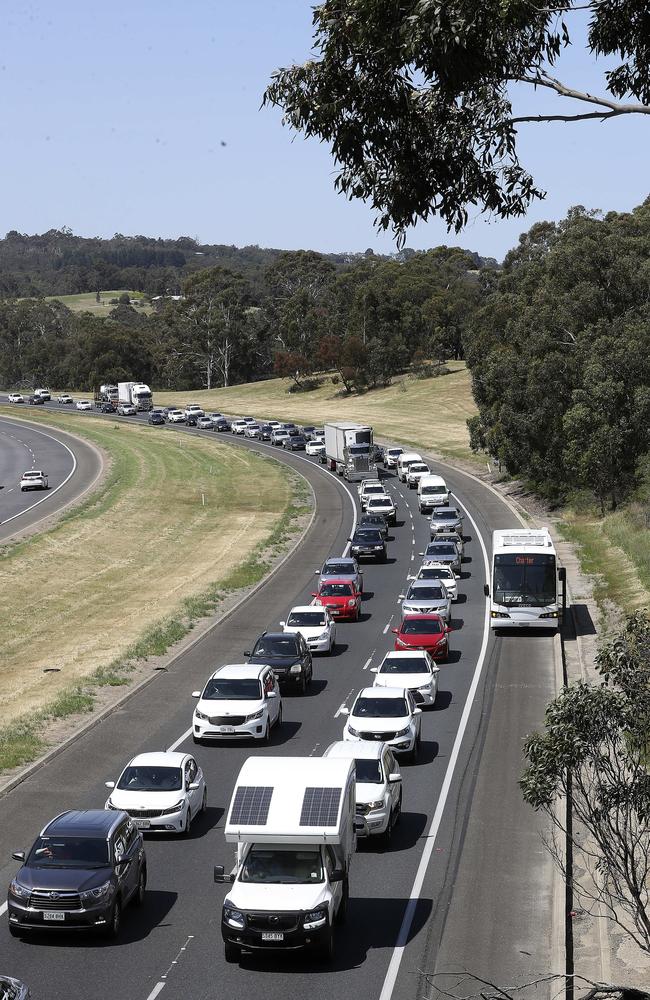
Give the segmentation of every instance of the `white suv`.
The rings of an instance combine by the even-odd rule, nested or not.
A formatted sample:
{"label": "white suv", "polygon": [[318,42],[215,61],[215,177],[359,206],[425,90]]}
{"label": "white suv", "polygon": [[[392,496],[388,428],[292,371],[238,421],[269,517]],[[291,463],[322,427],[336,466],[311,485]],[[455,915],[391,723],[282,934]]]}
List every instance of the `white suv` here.
{"label": "white suv", "polygon": [[341,714],[348,716],[344,728],[343,739],[347,741],[365,740],[373,742],[378,741],[388,743],[395,754],[406,756],[412,763],[417,759],[420,743],[421,709],[416,706],[412,693],[403,686],[389,687],[370,687],[362,689],[357,696],[351,710],[342,705]]}
{"label": "white suv", "polygon": [[401,609],[402,616],[410,614],[435,613],[441,615],[445,622],[449,623],[451,616],[451,598],[442,581],[430,580],[418,580],[410,583],[407,592],[398,596],[402,602]]}
{"label": "white suv", "polygon": [[273,671],[268,665],[248,664],[224,665],[215,671],[208,680],[203,690],[191,692],[193,697],[199,699],[193,715],[193,737],[195,743],[201,743],[205,739],[251,739],[270,741],[271,729],[282,722],[282,702],[278,683]]}
{"label": "white suv", "polygon": [[375,687],[390,687],[396,684],[402,685],[411,692],[417,705],[434,706],[437,694],[439,668],[426,650],[389,651],[379,666],[371,669],[376,675],[374,683]]}
{"label": "white suv", "polygon": [[245,431],[247,425],[247,421],[240,419],[236,419],[231,422],[231,430],[233,434],[239,435],[243,435]]}
{"label": "white suv", "polygon": [[187,753],[162,751],[141,754],[132,759],[126,766],[117,781],[104,782],[112,792],[105,804],[106,809],[123,810],[131,816],[137,828],[150,831],[189,833],[192,820],[201,812],[205,811],[207,803],[207,790],[202,770],[193,756]]}
{"label": "white suv", "polygon": [[326,608],[312,605],[294,607],[290,612],[286,621],[279,622],[285,633],[301,633],[311,651],[331,654],[336,644],[336,625]]}
{"label": "white suv", "polygon": [[361,506],[364,511],[370,498],[381,497],[386,496],[386,492],[383,485],[379,482],[370,482],[364,486],[363,492],[361,492],[360,497]]}
{"label": "white suv", "polygon": [[394,827],[399,820],[402,804],[402,777],[390,747],[383,743],[337,741],[330,745],[322,756],[356,760],[356,827],[358,837],[384,835],[389,840]]}
{"label": "white suv", "polygon": [[416,462],[409,465],[406,475],[406,483],[410,489],[417,488],[420,479],[431,474],[428,465],[422,462]]}
{"label": "white suv", "polygon": [[205,415],[204,409],[198,404],[186,404],[184,412],[186,418],[191,416],[198,417],[206,416]]}
{"label": "white suv", "polygon": [[458,586],[456,577],[450,566],[446,564],[436,563],[430,563],[422,566],[415,577],[409,577],[409,579],[420,581],[440,581],[444,586],[452,601],[456,601],[458,597]]}

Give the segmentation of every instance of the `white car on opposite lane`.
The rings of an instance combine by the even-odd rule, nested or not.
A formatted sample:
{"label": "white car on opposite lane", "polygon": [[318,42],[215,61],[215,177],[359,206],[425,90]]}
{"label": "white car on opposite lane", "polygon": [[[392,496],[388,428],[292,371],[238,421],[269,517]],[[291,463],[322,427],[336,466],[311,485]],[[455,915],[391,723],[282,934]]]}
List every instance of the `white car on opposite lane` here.
{"label": "white car on opposite lane", "polygon": [[438,687],[438,676],[440,669],[426,650],[389,651],[378,666],[370,669],[375,675],[374,686],[378,688],[392,687],[397,684],[402,685],[410,691],[417,705],[431,706],[435,704]]}
{"label": "white car on opposite lane", "polygon": [[336,624],[325,607],[313,605],[293,607],[286,620],[279,622],[285,633],[294,633],[301,632],[309,648],[313,652],[331,654],[336,644]]}
{"label": "white car on opposite lane", "polygon": [[217,739],[252,739],[269,742],[272,728],[282,722],[282,702],[278,682],[272,669],[268,665],[250,664],[228,664],[219,668],[211,675],[202,691],[192,691],[192,696],[198,700],[193,716],[193,738],[195,743]]}
{"label": "white car on opposite lane", "polygon": [[191,754],[167,751],[144,753],[133,758],[126,766],[117,781],[107,781],[105,786],[111,790],[105,809],[126,811],[140,830],[188,834],[193,819],[201,812],[205,811],[207,803],[207,790],[203,773],[198,763]]}

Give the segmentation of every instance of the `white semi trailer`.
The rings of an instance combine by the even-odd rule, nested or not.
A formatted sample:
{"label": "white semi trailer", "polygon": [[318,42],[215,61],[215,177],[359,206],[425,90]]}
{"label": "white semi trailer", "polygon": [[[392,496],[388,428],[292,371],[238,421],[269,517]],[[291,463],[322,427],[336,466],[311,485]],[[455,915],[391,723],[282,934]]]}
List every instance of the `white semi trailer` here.
{"label": "white semi trailer", "polygon": [[118,382],[118,405],[126,405],[131,404],[139,411],[150,411],[153,407],[153,399],[151,390],[149,386],[143,383],[133,382]]}
{"label": "white semi trailer", "polygon": [[328,423],[324,425],[325,437],[325,453],[329,468],[350,481],[358,481],[376,474],[376,464],[374,455],[373,430],[371,426],[352,423]]}

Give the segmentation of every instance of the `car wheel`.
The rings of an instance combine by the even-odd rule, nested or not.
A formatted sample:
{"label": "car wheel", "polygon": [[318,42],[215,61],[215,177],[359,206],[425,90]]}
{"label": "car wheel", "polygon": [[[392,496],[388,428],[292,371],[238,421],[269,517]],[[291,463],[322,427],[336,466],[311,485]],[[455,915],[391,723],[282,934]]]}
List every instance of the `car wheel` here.
{"label": "car wheel", "polygon": [[143,865],[140,871],[137,889],[134,898],[134,902],[136,906],[142,906],[145,901],[147,876],[146,869]]}
{"label": "car wheel", "polygon": [[355,615],[354,620],[357,623],[360,619],[360,610],[359,606],[357,606]]}
{"label": "car wheel", "polygon": [[185,837],[189,835],[191,828],[191,824],[192,820],[190,807],[188,802],[188,804],[185,821],[185,822],[180,833]]}
{"label": "car wheel", "polygon": [[402,792],[400,789],[400,793],[398,801],[395,812],[396,813],[395,818],[395,825],[399,824],[401,818],[402,804]]}
{"label": "car wheel", "polygon": [[239,961],[241,952],[239,947],[229,942],[224,942],[224,956],[226,963],[231,964],[235,963]]}
{"label": "car wheel", "polygon": [[332,961],[334,952],[334,936],[332,927],[328,927],[325,935],[316,947],[316,953],[319,959],[325,963],[329,963]]}
{"label": "car wheel", "polygon": [[347,915],[349,895],[349,882],[347,878],[344,878],[342,885],[342,898],[338,910],[337,910],[335,919],[337,924],[342,924],[345,922]]}
{"label": "car wheel", "polygon": [[283,716],[283,708],[281,703],[280,705],[278,715],[276,719],[276,723],[275,724],[277,728],[280,728],[282,724]]}
{"label": "car wheel", "polygon": [[306,695],[307,683],[307,679],[305,674],[303,673],[301,677],[301,680],[299,684],[299,691],[302,696]]}
{"label": "car wheel", "polygon": [[203,745],[203,739],[194,735],[193,735],[193,743],[197,745]]}
{"label": "car wheel", "polygon": [[21,936],[21,932],[19,928],[9,923],[9,932],[12,937],[17,938]]}
{"label": "car wheel", "polygon": [[263,738],[263,742],[266,744],[270,744],[271,734],[270,721],[267,719],[266,727]]}
{"label": "car wheel", "polygon": [[409,761],[411,764],[415,764],[418,758],[420,746],[420,738],[418,734],[415,739],[413,747],[409,755]]}
{"label": "car wheel", "polygon": [[205,813],[207,809],[207,787],[204,786],[204,789],[202,798],[201,809],[200,808],[201,813]]}
{"label": "car wheel", "polygon": [[115,939],[118,937],[121,927],[121,903],[118,897],[115,901],[105,928],[105,936],[111,939]]}

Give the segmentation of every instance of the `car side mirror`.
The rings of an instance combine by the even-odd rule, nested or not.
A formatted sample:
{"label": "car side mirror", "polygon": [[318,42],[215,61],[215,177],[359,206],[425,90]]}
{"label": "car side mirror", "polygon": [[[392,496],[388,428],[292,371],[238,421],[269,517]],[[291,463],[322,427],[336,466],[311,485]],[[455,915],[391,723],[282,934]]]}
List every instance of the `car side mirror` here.
{"label": "car side mirror", "polygon": [[395,783],[400,782],[402,781],[402,777],[400,773],[393,773],[391,774],[390,774],[388,779],[389,783]]}
{"label": "car side mirror", "polygon": [[405,594],[401,593],[398,595],[398,599],[401,600],[405,599]]}
{"label": "car side mirror", "polygon": [[421,556],[424,556],[424,552],[422,551],[421,550],[418,554]]}
{"label": "car side mirror", "polygon": [[558,572],[558,577],[560,581],[564,582],[566,579],[566,568],[564,567],[559,567]]}
{"label": "car side mirror", "polygon": [[421,715],[422,713],[422,709],[418,707],[417,706],[414,710],[414,715]]}
{"label": "car side mirror", "polygon": [[339,710],[340,714],[345,715],[349,715],[350,711],[350,709],[346,706],[341,706]]}
{"label": "car side mirror", "polygon": [[392,628],[391,631],[392,633],[397,634],[398,634],[399,630],[398,628]]}
{"label": "car side mirror", "polygon": [[445,627],[445,632],[447,633],[451,631],[453,631],[453,629],[451,626],[447,625]]}
{"label": "car side mirror", "polygon": [[243,653],[244,656],[251,656],[252,654],[250,650],[244,650]]}
{"label": "car side mirror", "polygon": [[318,576],[320,573],[320,569],[319,571],[318,569],[314,571],[314,574]]}
{"label": "car side mirror", "polygon": [[268,700],[269,699],[277,698],[277,692],[275,691],[269,691],[266,696]]}
{"label": "car side mirror", "polygon": [[105,781],[105,786],[109,789],[114,789],[115,787],[115,782],[113,781]]}
{"label": "car side mirror", "polygon": [[313,597],[317,597],[318,596],[317,592],[311,592],[311,596]]}
{"label": "car side mirror", "polygon": [[234,880],[234,876],[231,874],[225,874],[224,866],[218,865],[214,867],[214,883],[232,883]]}
{"label": "car side mirror", "polygon": [[440,673],[440,669],[437,665],[433,665],[431,669],[432,675],[436,675]]}
{"label": "car side mirror", "polygon": [[15,860],[25,862],[26,852],[23,850],[20,850],[12,852],[12,858]]}
{"label": "car side mirror", "polygon": [[484,594],[486,597],[490,597],[490,592],[489,585],[486,583],[483,588]]}
{"label": "car side mirror", "polygon": [[188,786],[188,790],[193,790],[191,791],[197,790],[200,786],[200,782],[196,781],[192,781]]}
{"label": "car side mirror", "polygon": [[371,669],[370,667],[370,672],[375,673],[375,674],[379,672],[379,668],[377,667],[372,667]]}
{"label": "car side mirror", "polygon": [[193,691],[192,693],[192,697],[195,698],[200,698],[201,694],[201,692],[199,691]]}
{"label": "car side mirror", "polygon": [[284,620],[279,622],[280,626],[284,627],[286,624],[286,620],[285,622]]}
{"label": "car side mirror", "polygon": [[345,873],[343,869],[334,869],[329,876],[329,880],[330,884],[344,881]]}

